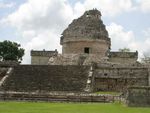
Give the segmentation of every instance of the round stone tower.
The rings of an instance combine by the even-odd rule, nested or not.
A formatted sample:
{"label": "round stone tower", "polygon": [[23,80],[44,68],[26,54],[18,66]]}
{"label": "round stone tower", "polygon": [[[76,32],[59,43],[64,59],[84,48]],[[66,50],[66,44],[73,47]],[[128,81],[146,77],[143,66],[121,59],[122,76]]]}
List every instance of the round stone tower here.
{"label": "round stone tower", "polygon": [[96,54],[102,56],[100,57],[104,57],[108,55],[107,54],[110,48],[111,43],[109,38],[108,33],[102,20],[101,19],[101,13],[97,9],[93,9],[93,10],[86,11],[80,18],[73,20],[73,22],[69,25],[67,29],[66,28],[62,34],[62,35],[60,43],[62,46],[62,54]]}

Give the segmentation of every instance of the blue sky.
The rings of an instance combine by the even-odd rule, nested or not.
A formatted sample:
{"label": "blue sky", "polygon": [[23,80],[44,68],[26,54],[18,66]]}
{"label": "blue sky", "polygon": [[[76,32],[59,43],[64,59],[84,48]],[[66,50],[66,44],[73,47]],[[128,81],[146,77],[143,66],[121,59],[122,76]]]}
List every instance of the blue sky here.
{"label": "blue sky", "polygon": [[109,33],[112,43],[112,48],[111,46],[112,51],[116,51],[120,48],[124,48],[125,47],[129,48],[133,51],[138,50],[139,52],[139,58],[143,57],[143,54],[147,54],[150,53],[150,0],[12,0],[0,0],[0,41],[7,40],[15,41],[21,43],[22,47],[26,49],[24,58],[23,63],[30,63],[30,50],[35,49],[42,50],[40,49],[53,50],[58,49],[61,53],[61,47],[59,43],[59,38],[62,32],[68,25],[73,19],[77,18],[83,14],[87,10],[91,9],[96,8],[101,11],[102,15],[102,19]]}

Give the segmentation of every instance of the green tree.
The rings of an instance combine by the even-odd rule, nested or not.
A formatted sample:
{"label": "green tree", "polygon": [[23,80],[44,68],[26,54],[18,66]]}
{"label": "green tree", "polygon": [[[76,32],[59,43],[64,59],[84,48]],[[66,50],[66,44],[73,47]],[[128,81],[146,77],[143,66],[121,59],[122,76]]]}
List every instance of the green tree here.
{"label": "green tree", "polygon": [[10,42],[12,41],[4,40],[6,41],[0,42],[0,56],[2,61],[10,60],[20,62],[22,61],[22,58],[24,54],[24,49],[20,47],[21,45],[15,42]]}
{"label": "green tree", "polygon": [[119,49],[119,52],[130,52],[130,49],[128,48],[122,48],[124,49]]}

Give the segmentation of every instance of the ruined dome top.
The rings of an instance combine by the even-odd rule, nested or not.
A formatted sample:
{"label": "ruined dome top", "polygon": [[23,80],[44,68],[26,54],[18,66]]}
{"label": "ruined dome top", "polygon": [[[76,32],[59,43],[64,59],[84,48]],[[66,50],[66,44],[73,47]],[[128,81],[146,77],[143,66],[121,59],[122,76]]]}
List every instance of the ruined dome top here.
{"label": "ruined dome top", "polygon": [[101,19],[101,12],[96,9],[91,10],[87,11],[82,15],[82,16],[77,19],[74,19],[72,23],[70,24],[69,24],[68,28],[67,28],[63,31],[61,39],[61,43],[67,40],[68,41],[74,39],[99,39],[110,40],[108,36],[108,33],[102,20]]}
{"label": "ruined dome top", "polygon": [[87,11],[83,14],[86,15],[94,15],[92,16],[100,15],[101,17],[101,12],[99,10],[95,9]]}

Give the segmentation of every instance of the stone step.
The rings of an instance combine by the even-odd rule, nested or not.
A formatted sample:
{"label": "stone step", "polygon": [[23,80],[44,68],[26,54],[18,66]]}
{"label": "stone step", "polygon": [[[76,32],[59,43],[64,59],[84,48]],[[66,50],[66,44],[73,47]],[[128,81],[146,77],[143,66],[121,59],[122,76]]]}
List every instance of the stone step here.
{"label": "stone step", "polygon": [[42,90],[49,91],[82,91],[85,89],[88,76],[88,74],[90,67],[86,66],[54,66],[46,65],[48,66],[36,65],[22,65],[14,67],[14,70],[11,76],[9,77],[8,78],[6,82],[3,86],[3,89],[7,91],[9,90],[14,91],[38,91]]}

